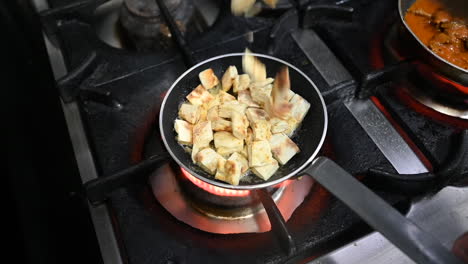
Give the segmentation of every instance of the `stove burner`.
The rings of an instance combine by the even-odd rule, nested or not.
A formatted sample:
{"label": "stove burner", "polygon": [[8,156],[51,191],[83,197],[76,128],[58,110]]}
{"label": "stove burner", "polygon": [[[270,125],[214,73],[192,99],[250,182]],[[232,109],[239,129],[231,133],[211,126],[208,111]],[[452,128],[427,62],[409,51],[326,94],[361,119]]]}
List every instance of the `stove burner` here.
{"label": "stove burner", "polygon": [[[111,0],[97,7],[94,13],[94,21],[93,25],[97,35],[103,42],[115,48],[142,51],[154,51],[172,45],[171,40],[171,34],[166,24],[158,6],[154,0]],[[196,37],[213,25],[217,18],[220,11],[217,1],[212,0],[164,0],[166,5],[180,29],[184,34],[186,38]]]}
{"label": "stove burner", "polygon": [[[397,93],[400,95],[404,93],[408,96],[413,97],[414,101],[438,113],[451,117],[464,120],[468,120],[468,100],[464,99],[454,98],[454,96],[445,96],[442,91],[447,91],[447,93],[458,93],[468,95],[468,88],[450,80],[443,76],[435,72],[428,66],[420,62],[414,62],[415,67],[417,74],[417,79],[410,75],[410,84],[405,85],[404,90]],[[390,28],[384,40],[384,50],[380,56],[385,56],[380,62],[389,61],[393,63],[405,60],[407,51],[400,44],[398,36],[398,24],[393,24]],[[419,112],[421,107],[417,105],[413,102],[410,106]],[[379,56],[377,53],[373,56]],[[465,98],[463,95],[459,98]],[[428,113],[426,110],[424,113]]]}
{"label": "stove burner", "polygon": [[[167,27],[156,1],[152,0],[124,0],[120,14],[120,22],[124,30],[131,40],[132,44],[136,49],[141,51],[158,49],[162,45],[168,45],[162,42],[163,41],[171,37],[170,32]],[[166,5],[181,31],[185,32],[189,21],[191,20],[193,13],[193,6],[191,1],[173,0],[164,0]]]}
{"label": "stove burner", "polygon": [[227,189],[211,185],[207,183],[202,181],[188,173],[185,169],[181,168],[182,174],[187,178],[194,184],[205,191],[206,191],[212,194],[220,196],[226,196],[243,197],[248,196],[250,195],[250,191],[246,190],[235,190]]}
{"label": "stove burner", "polygon": [[[200,189],[196,183],[189,180],[192,176],[187,173],[178,175],[170,165],[165,165],[154,172],[150,177],[150,182],[152,189],[154,195],[163,207],[179,220],[195,228],[208,232],[221,234],[254,233],[266,232],[270,230],[271,226],[267,215],[261,204],[257,200],[248,190],[248,196],[219,196]],[[289,184],[282,184],[271,190],[272,196],[285,220],[286,221],[290,218],[295,209],[301,204],[313,185],[313,180],[309,177],[305,177],[300,180],[290,181]],[[194,196],[193,190],[198,189],[208,195],[208,197]],[[196,188],[187,189],[187,182]],[[222,194],[232,193],[221,191]],[[237,195],[243,195],[246,193],[237,193]]]}

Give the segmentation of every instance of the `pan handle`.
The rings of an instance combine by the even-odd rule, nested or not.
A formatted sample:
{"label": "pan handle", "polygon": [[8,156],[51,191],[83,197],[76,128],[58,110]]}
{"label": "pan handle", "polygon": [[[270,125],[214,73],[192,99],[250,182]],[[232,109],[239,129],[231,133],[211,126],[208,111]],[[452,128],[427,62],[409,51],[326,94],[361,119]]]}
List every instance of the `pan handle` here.
{"label": "pan handle", "polygon": [[373,228],[379,232],[409,257],[417,263],[431,263],[435,264],[450,263],[463,263],[447,250],[438,240],[405,217],[348,173],[328,158],[320,157],[313,161],[313,162],[303,173],[313,178],[335,196],[349,207]]}

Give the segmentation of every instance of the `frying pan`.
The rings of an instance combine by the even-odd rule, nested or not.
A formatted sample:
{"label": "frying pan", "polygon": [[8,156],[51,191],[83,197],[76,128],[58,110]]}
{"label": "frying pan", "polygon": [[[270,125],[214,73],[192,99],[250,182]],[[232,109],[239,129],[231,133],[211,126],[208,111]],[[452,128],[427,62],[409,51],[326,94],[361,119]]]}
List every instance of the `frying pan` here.
{"label": "frying pan", "polygon": [[173,127],[174,121],[178,116],[179,106],[185,101],[185,97],[200,83],[198,76],[199,72],[211,67],[219,77],[229,65],[235,65],[238,69],[242,69],[242,53],[234,53],[211,58],[194,66],[188,70],[177,79],[167,93],[161,107],[159,119],[160,132],[165,146],[170,155],[178,164],[200,180],[219,187],[238,190],[245,190],[262,189],[269,186],[275,185],[292,177],[306,175],[312,177],[323,186],[352,209],[370,225],[380,232],[390,241],[411,258],[418,263],[462,263],[434,238],[407,219],[392,207],[332,161],[324,157],[316,157],[324,141],[327,129],[327,113],[324,101],[317,87],[305,74],[291,64],[271,56],[259,54],[253,54],[263,62],[266,66],[268,76],[274,76],[281,67],[288,65],[292,90],[306,99],[312,106],[292,139],[299,147],[301,152],[295,155],[287,164],[282,166],[268,181],[259,180],[251,174],[237,186],[232,185],[216,180],[192,162],[191,157],[176,140],[176,135]]}
{"label": "frying pan", "polygon": [[[412,31],[408,25],[405,20],[405,15],[407,11],[416,0],[398,0],[398,6],[400,19],[403,29],[401,32],[403,37],[411,47],[413,47],[421,59],[430,66],[434,71],[438,72],[452,80],[464,86],[468,86],[468,70],[462,68],[446,60],[435,53],[431,50],[423,43],[419,39]],[[464,94],[460,92],[451,91],[455,93],[454,95],[463,96],[467,99],[468,95]],[[445,0],[444,2],[450,3],[451,2],[461,2],[465,0]]]}

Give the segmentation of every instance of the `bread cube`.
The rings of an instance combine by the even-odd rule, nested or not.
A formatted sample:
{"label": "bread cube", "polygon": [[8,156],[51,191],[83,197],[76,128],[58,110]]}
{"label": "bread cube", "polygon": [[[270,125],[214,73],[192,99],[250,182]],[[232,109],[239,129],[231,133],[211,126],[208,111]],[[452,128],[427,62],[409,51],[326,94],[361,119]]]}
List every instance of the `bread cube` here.
{"label": "bread cube", "polygon": [[237,152],[234,152],[229,158],[228,160],[234,161],[240,163],[241,165],[241,173],[245,173],[249,168],[248,162],[246,158],[242,155]]}
{"label": "bread cube", "polygon": [[242,91],[248,89],[248,88],[250,84],[250,78],[248,74],[242,74],[237,76],[239,77],[237,78],[235,78],[233,82],[233,92],[238,93],[236,92]]}
{"label": "bread cube", "polygon": [[241,103],[245,104],[249,107],[261,107],[255,102],[254,102],[250,94],[250,91],[248,90],[241,90],[243,91],[239,91],[238,94],[237,100]]}
{"label": "bread cube", "polygon": [[199,113],[199,117],[198,122],[202,122],[207,121],[207,107],[206,109],[205,105],[202,105],[198,108],[200,109]]}
{"label": "bread cube", "polygon": [[213,139],[213,134],[212,130],[211,123],[210,121],[204,121],[206,122],[201,122],[196,124],[193,128],[193,143],[198,145],[201,146],[208,146],[209,144]]}
{"label": "bread cube", "polygon": [[203,105],[207,107],[205,108],[209,110],[213,107],[217,106],[221,104],[221,101],[218,95],[210,92],[214,90],[212,89],[209,91],[212,96],[213,96],[213,100],[212,100],[207,103]]}
{"label": "bread cube", "polygon": [[217,150],[221,148],[231,149],[237,151],[241,151],[243,147],[243,140],[237,138],[230,133],[225,131],[222,131],[214,133],[214,144]]}
{"label": "bread cube", "polygon": [[243,70],[245,73],[249,74],[250,78],[252,82],[257,82],[266,80],[266,68],[264,64],[249,51],[251,50],[246,49],[245,53],[242,58]]}
{"label": "bread cube", "polygon": [[254,141],[248,146],[249,162],[249,166],[251,167],[262,166],[272,163],[273,159],[269,142],[266,140],[261,140],[259,141]]}
{"label": "bread cube", "polygon": [[232,122],[228,120],[221,118],[219,118],[214,121],[211,121],[213,131],[232,131]]}
{"label": "bread cube", "polygon": [[295,133],[294,132],[299,125],[300,124],[295,118],[291,117],[287,120],[286,120],[288,124],[288,128],[287,130],[282,133],[284,133],[289,137],[293,137],[291,136]]}
{"label": "bread cube", "polygon": [[251,125],[253,133],[253,137],[254,141],[264,140],[268,140],[271,136],[271,124],[266,120],[259,120],[257,121]]}
{"label": "bread cube", "polygon": [[286,103],[290,100],[288,100],[289,92],[291,89],[290,85],[289,72],[288,67],[285,66],[280,69],[276,75],[276,80],[274,83],[272,92],[272,96],[274,104]]}
{"label": "bread cube", "polygon": [[210,68],[199,73],[199,78],[204,88],[209,89],[210,89],[218,85],[219,81],[213,70]]}
{"label": "bread cube", "polygon": [[196,160],[199,165],[203,169],[207,172],[213,175],[216,173],[219,158],[220,159],[225,159],[222,157],[215,151],[211,148],[204,148],[204,149],[198,152],[196,156]]}
{"label": "bread cube", "polygon": [[221,105],[227,102],[234,101],[236,101],[236,98],[232,95],[224,91],[220,91],[218,94],[218,99],[219,97],[220,103]]}
{"label": "bread cube", "polygon": [[251,96],[253,101],[261,105],[262,105],[269,99],[270,99],[272,89],[272,85],[270,83],[269,85],[262,87],[252,87],[251,85],[250,90]]}
{"label": "bread cube", "polygon": [[208,121],[215,121],[219,119],[219,106],[215,106],[210,108],[209,109],[207,112],[207,117],[206,117]]}
{"label": "bread cube", "polygon": [[290,102],[292,104],[291,115],[293,117],[299,122],[302,122],[303,119],[307,113],[310,108],[310,103],[303,98],[299,95],[295,94],[292,98]]}
{"label": "bread cube", "polygon": [[247,129],[249,125],[249,123],[246,116],[235,111],[233,111],[231,116],[232,130],[232,134],[239,139],[240,139],[244,140],[247,135]]}
{"label": "bread cube", "polygon": [[213,138],[213,134],[210,121],[206,121],[204,122],[200,122],[193,126],[193,131],[192,140],[193,144],[191,156],[193,162],[196,162],[196,156],[198,152],[204,148],[208,147],[210,143]]}
{"label": "bread cube", "polygon": [[259,177],[266,181],[267,180],[278,170],[279,166],[277,161],[273,159],[271,163],[261,166],[252,167],[251,169],[254,174]]}
{"label": "bread cube", "polygon": [[193,126],[189,123],[183,120],[177,119],[176,119],[174,124],[174,128],[178,135],[177,137],[177,141],[182,144],[189,145],[193,144],[192,143],[192,130]]}
{"label": "bread cube", "polygon": [[245,112],[246,115],[251,125],[255,123],[256,121],[261,120],[268,120],[270,119],[268,114],[263,109],[255,108],[248,108]]}
{"label": "bread cube", "polygon": [[238,72],[236,67],[234,66],[229,66],[222,78],[222,90],[226,92],[230,90],[233,85],[234,79],[238,76]]}
{"label": "bread cube", "polygon": [[221,148],[217,148],[216,150],[218,154],[225,158],[227,158],[232,154],[236,152],[239,152],[239,148],[235,148],[219,147]]}
{"label": "bread cube", "polygon": [[247,105],[240,103],[237,101],[232,101],[222,104],[219,108],[219,116],[223,118],[231,118],[232,112],[237,112],[240,114],[244,114],[247,107]]}
{"label": "bread cube", "polygon": [[273,83],[275,79],[271,78],[266,78],[266,79],[262,81],[252,82],[250,83],[249,87],[251,88],[253,87],[257,88],[261,88]]}
{"label": "bread cube", "polygon": [[248,170],[248,166],[247,161],[243,156],[237,153],[233,153],[228,160],[219,160],[217,169],[218,168],[216,173],[215,178],[216,179],[227,182],[233,185],[238,185],[242,177],[245,176],[245,172]]}
{"label": "bread cube", "polygon": [[181,118],[190,123],[193,124],[197,123],[199,119],[200,113],[200,108],[198,105],[194,105],[189,103],[185,103],[181,105],[181,106],[178,113]]}
{"label": "bread cube", "polygon": [[276,134],[272,135],[269,141],[270,143],[271,150],[275,159],[282,165],[286,164],[295,154],[299,152],[299,148],[289,137],[282,133],[278,133],[280,134]]}
{"label": "bread cube", "polygon": [[202,85],[198,85],[186,98],[188,99],[188,101],[194,105],[199,105],[206,104],[213,100],[214,98]]}
{"label": "bread cube", "polygon": [[271,129],[271,133],[275,134],[284,132],[288,130],[289,128],[288,122],[279,118],[275,117],[270,119]]}

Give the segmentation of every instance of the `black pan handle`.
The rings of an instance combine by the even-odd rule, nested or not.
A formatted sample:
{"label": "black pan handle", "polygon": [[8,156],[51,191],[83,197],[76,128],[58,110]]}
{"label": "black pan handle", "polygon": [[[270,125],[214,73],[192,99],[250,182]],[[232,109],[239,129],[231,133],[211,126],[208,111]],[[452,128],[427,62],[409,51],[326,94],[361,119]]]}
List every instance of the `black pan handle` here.
{"label": "black pan handle", "polygon": [[166,162],[170,156],[165,150],[148,158],[135,165],[129,167],[114,174],[97,178],[86,182],[84,186],[86,195],[91,204],[95,205],[100,203],[107,199],[108,195],[113,191],[127,184],[127,183],[136,181],[138,178],[147,177],[149,172],[157,168]]}
{"label": "black pan handle", "polygon": [[371,226],[379,232],[409,257],[417,263],[445,264],[448,263],[463,263],[447,250],[438,240],[405,217],[348,173],[331,160],[323,157],[318,157],[303,173],[309,175],[349,207]]}

